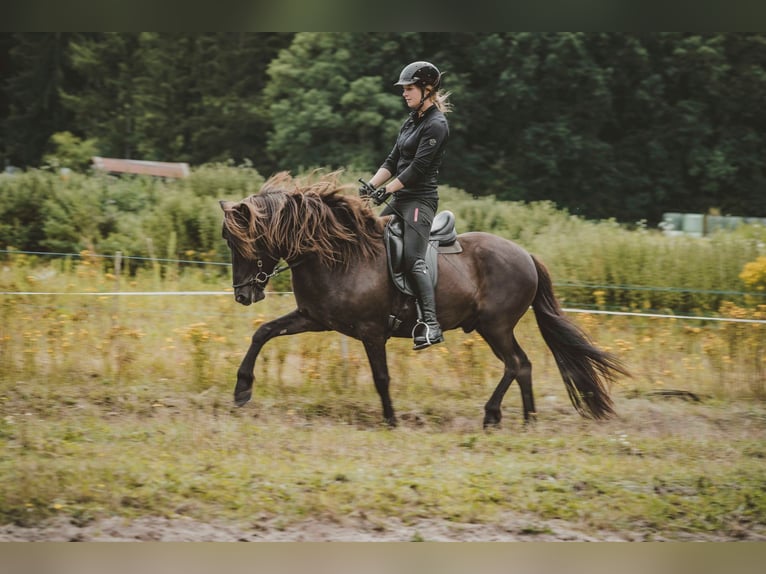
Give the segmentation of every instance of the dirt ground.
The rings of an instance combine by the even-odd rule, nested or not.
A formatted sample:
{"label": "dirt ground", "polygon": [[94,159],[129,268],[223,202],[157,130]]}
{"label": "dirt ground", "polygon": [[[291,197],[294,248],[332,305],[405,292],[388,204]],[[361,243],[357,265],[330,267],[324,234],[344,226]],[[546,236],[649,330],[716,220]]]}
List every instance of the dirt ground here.
{"label": "dirt ground", "polygon": [[[77,526],[63,517],[41,526],[28,528],[11,525],[0,526],[0,542],[44,541],[49,542],[79,541],[86,542],[172,542],[225,542],[230,541],[301,542],[349,542],[462,541],[466,542],[523,541],[543,542],[554,541],[643,541],[648,539],[642,534],[602,532],[585,534],[573,524],[557,520],[543,521],[520,517],[507,516],[497,524],[464,524],[441,520],[425,520],[412,524],[405,524],[395,518],[384,525],[369,521],[363,516],[355,516],[341,522],[312,519],[284,527],[278,519],[260,520],[249,524],[203,523],[191,519],[143,518],[132,520],[116,517],[98,520],[84,526]],[[674,540],[703,541],[726,541],[721,537],[702,537],[696,535],[685,539],[674,538]],[[745,535],[744,539],[765,541],[766,537]],[[668,541],[664,536],[651,536],[651,541]],[[730,540],[743,540],[742,534]]]}

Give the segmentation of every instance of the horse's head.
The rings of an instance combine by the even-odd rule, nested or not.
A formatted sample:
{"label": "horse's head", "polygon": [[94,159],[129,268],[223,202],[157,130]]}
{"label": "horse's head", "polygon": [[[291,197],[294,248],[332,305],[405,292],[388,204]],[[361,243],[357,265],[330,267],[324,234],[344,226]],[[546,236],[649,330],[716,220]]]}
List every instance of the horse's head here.
{"label": "horse's head", "polygon": [[229,247],[232,255],[232,274],[235,300],[240,304],[249,305],[265,298],[264,291],[269,279],[274,273],[278,260],[266,252],[258,248],[256,238],[252,237],[250,222],[251,212],[247,205],[241,202],[219,201],[224,213],[222,235]]}

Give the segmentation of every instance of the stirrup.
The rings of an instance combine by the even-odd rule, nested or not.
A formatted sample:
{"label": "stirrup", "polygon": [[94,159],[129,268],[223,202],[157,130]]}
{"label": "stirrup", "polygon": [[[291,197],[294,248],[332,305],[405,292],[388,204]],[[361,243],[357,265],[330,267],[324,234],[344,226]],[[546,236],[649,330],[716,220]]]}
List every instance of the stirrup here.
{"label": "stirrup", "polygon": [[[431,329],[429,325],[422,320],[418,320],[415,324],[412,330],[413,344],[414,342],[413,350],[420,350],[428,347],[432,345],[440,343],[444,341],[443,334],[431,340]],[[421,324],[425,329],[425,334],[421,336],[417,336],[415,332]],[[419,338],[422,342],[417,342]]]}

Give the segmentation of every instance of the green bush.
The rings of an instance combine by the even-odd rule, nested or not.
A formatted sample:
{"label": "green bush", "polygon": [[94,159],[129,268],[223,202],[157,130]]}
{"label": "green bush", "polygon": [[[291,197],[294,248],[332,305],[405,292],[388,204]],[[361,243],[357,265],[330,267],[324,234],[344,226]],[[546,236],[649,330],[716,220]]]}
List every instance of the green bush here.
{"label": "green bush", "polygon": [[52,150],[43,157],[43,163],[56,170],[60,168],[67,168],[71,170],[83,172],[89,168],[93,156],[99,155],[97,143],[95,139],[89,139],[83,140],[68,131],[58,132],[51,135],[48,146]]}
{"label": "green bush", "polygon": [[42,243],[45,238],[44,224],[45,220],[44,202],[51,195],[53,187],[53,180],[50,175],[41,171],[35,171],[18,175],[0,174],[0,248],[15,247],[19,249],[36,251],[42,249]]}
{"label": "green bush", "polygon": [[249,163],[238,166],[229,164],[217,163],[204,165],[193,169],[189,177],[178,182],[182,190],[192,192],[196,197],[204,198],[238,200],[258,192],[265,180]]}

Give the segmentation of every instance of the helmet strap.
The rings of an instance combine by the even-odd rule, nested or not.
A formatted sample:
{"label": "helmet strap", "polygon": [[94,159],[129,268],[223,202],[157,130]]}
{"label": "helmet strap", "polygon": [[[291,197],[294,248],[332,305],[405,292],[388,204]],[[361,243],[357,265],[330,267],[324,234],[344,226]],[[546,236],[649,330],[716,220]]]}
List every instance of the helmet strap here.
{"label": "helmet strap", "polygon": [[[425,86],[420,86],[421,92],[421,97],[420,101],[418,105],[411,113],[412,117],[417,117],[427,98],[426,94],[426,90]],[[429,95],[430,97],[430,92]]]}

